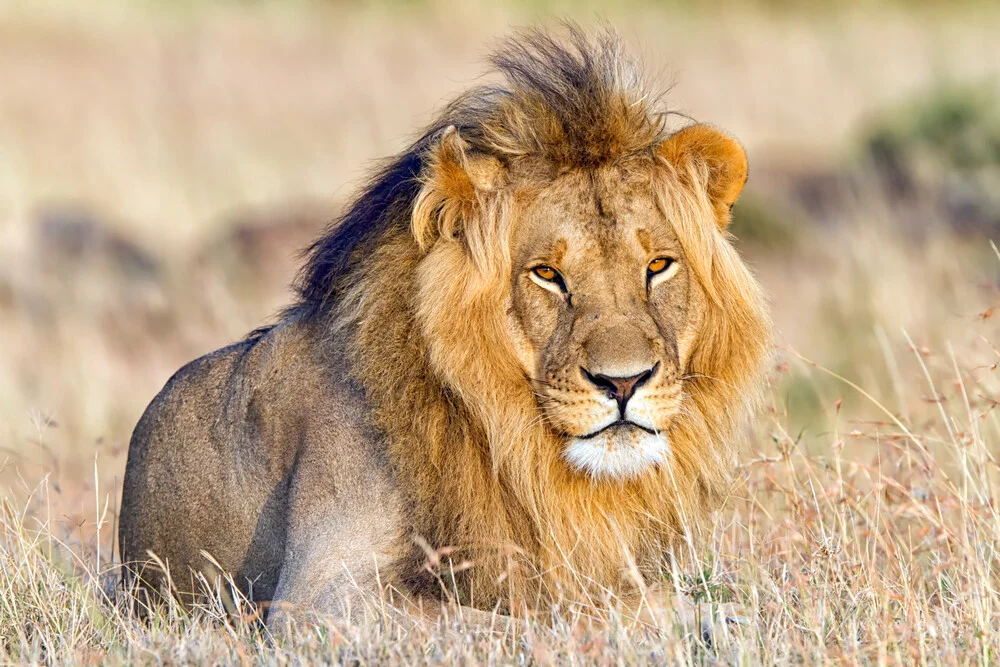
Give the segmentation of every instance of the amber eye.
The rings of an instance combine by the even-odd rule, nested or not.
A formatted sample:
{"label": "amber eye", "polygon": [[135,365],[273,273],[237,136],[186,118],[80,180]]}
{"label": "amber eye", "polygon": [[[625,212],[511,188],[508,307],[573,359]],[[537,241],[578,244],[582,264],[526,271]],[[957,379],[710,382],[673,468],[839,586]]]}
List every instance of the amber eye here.
{"label": "amber eye", "polygon": [[667,258],[656,258],[648,265],[648,269],[649,274],[653,275],[661,273],[671,266],[674,260]]}
{"label": "amber eye", "polygon": [[560,273],[551,267],[546,265],[541,265],[532,269],[531,276],[535,283],[549,290],[558,293],[567,293],[566,285]]}
{"label": "amber eye", "polygon": [[539,266],[534,269],[534,273],[539,277],[547,281],[553,282],[559,274],[553,268],[546,266]]}
{"label": "amber eye", "polygon": [[678,265],[674,259],[667,257],[662,257],[652,260],[647,266],[647,284],[650,289],[670,279],[677,273]]}

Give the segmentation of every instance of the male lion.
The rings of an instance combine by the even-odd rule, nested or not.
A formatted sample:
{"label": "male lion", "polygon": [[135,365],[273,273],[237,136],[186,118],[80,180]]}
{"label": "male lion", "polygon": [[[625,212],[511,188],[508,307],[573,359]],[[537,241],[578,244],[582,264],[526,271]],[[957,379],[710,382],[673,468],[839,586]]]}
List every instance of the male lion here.
{"label": "male lion", "polygon": [[[662,112],[612,34],[590,39],[571,28],[565,41],[536,31],[507,42],[491,60],[506,82],[459,95],[415,144],[387,164],[337,222],[313,244],[298,283],[299,297],[276,323],[182,368],[153,401],[134,430],[124,482],[120,542],[128,579],[193,600],[196,576],[231,575],[246,596],[289,611],[350,617],[365,595],[392,589],[420,602],[455,594],[462,604],[513,611],[557,596],[580,602],[611,593],[626,599],[662,571],[671,547],[725,496],[733,463],[732,438],[754,404],[769,343],[769,323],[760,289],[727,238],[730,211],[747,178],[746,154],[738,142],[714,127],[698,124],[670,133]],[[429,548],[445,554],[445,585],[427,566]]]}

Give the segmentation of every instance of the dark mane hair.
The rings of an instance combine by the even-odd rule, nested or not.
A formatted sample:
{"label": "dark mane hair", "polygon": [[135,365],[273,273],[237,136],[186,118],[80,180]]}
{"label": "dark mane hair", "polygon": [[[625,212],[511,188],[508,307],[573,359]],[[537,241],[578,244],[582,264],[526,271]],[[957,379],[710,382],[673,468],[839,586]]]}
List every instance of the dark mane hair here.
{"label": "dark mane hair", "polygon": [[431,150],[446,127],[454,126],[471,150],[491,155],[507,165],[520,160],[541,160],[553,174],[568,167],[594,167],[649,148],[664,137],[665,110],[656,109],[660,97],[645,90],[637,64],[625,57],[621,41],[608,29],[591,39],[576,25],[564,24],[565,40],[538,30],[524,31],[502,43],[489,59],[494,71],[504,78],[502,85],[478,87],[464,93],[450,103],[417,141],[378,170],[351,205],[304,254],[306,261],[296,281],[298,307],[314,313],[335,302],[355,258],[367,255],[392,226],[408,225]]}

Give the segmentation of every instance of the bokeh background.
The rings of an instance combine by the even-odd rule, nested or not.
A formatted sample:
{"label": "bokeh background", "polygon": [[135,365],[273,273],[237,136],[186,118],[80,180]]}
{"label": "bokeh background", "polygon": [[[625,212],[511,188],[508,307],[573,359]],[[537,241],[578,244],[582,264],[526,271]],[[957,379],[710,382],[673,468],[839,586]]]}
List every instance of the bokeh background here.
{"label": "bokeh background", "polygon": [[776,0],[561,2],[556,0],[368,2],[306,0],[226,2],[131,0],[1,0],[0,5],[0,489],[21,511],[87,546],[100,540],[108,557],[129,435],[143,408],[178,366],[266,322],[288,299],[298,251],[339,211],[375,160],[403,148],[449,96],[481,80],[485,53],[516,26],[553,24],[560,18],[613,26],[669,92],[671,108],[730,130],[746,144],[752,175],[731,229],[770,296],[780,339],[765,413],[751,436],[746,458],[764,460],[793,446],[820,457],[833,451],[866,466],[885,454],[877,433],[905,422],[928,448],[940,445],[943,471],[960,461],[951,444],[973,431],[984,441],[984,463],[995,441],[995,335],[1000,259],[990,241],[1000,234],[1000,8],[994,2],[784,2]]}

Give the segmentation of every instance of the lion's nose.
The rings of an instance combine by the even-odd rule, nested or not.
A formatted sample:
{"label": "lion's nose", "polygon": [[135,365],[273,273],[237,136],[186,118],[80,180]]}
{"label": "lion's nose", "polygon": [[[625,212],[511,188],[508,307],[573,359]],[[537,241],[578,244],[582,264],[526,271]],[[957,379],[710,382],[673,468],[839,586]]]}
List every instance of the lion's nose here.
{"label": "lion's nose", "polygon": [[624,418],[627,403],[639,388],[653,376],[659,364],[657,363],[652,367],[638,374],[626,377],[615,377],[603,374],[592,374],[584,368],[581,369],[585,377],[594,385],[607,392],[609,396],[617,402],[621,417]]}

